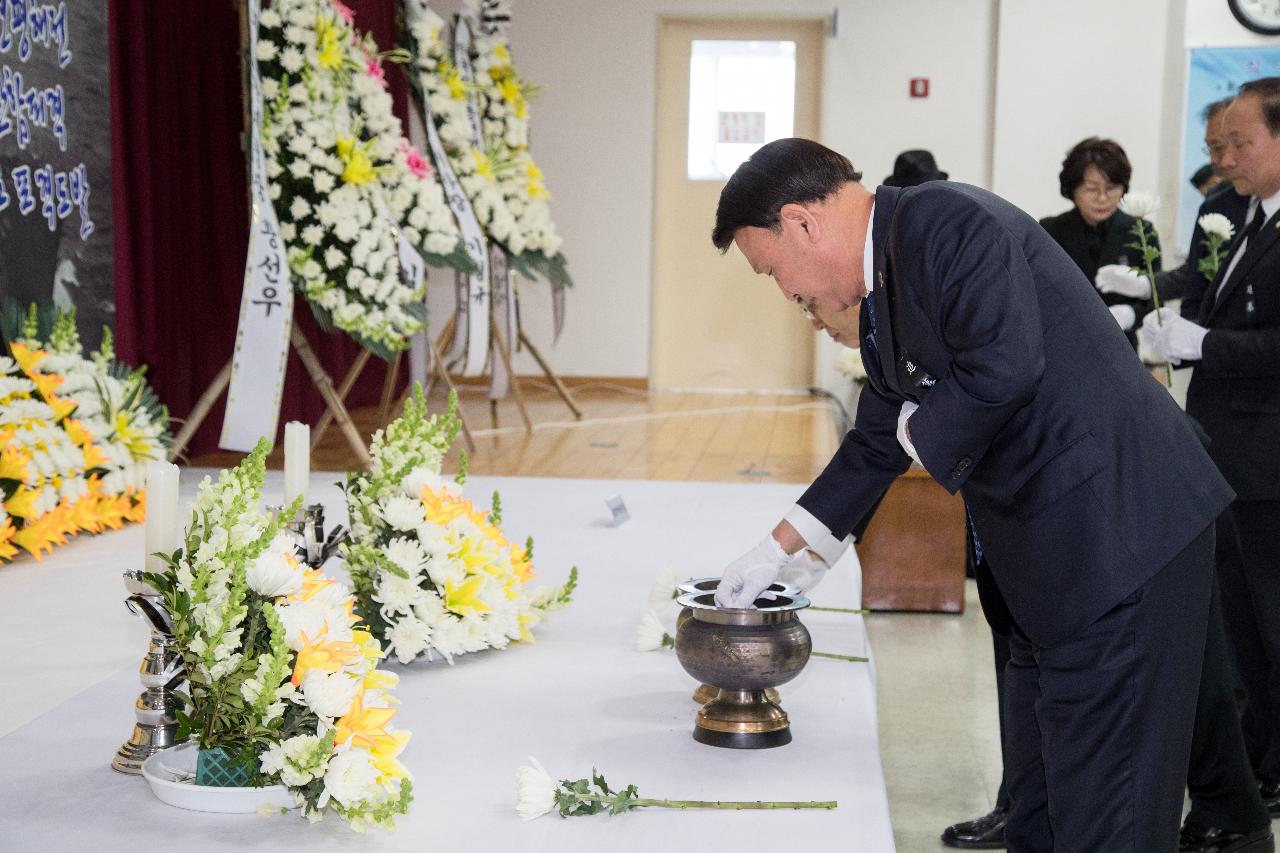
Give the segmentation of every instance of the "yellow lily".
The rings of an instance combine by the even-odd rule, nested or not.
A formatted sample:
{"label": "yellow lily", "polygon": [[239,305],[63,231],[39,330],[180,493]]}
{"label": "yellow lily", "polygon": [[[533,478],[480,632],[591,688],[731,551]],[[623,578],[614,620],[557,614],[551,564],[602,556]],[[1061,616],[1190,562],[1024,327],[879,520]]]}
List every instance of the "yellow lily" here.
{"label": "yellow lily", "polygon": [[352,705],[345,715],[335,722],[335,745],[339,745],[351,739],[353,746],[361,746],[372,751],[377,745],[377,737],[390,737],[384,728],[396,714],[396,708],[367,708],[363,707],[364,693],[363,687],[357,694]]}
{"label": "yellow lily", "polygon": [[447,609],[462,616],[472,615],[487,612],[492,608],[478,598],[483,576],[477,575],[459,585],[450,580],[446,581],[445,605]]}
{"label": "yellow lily", "polygon": [[30,454],[16,445],[6,443],[0,451],[0,479],[9,479],[24,483],[29,476],[28,464],[30,460]]}
{"label": "yellow lily", "polygon": [[303,647],[298,653],[291,682],[295,687],[300,686],[307,673],[313,669],[329,674],[337,673],[350,661],[359,657],[361,653],[354,643],[347,641],[339,641],[323,642],[327,632],[327,623],[314,640],[303,631],[301,635]]}

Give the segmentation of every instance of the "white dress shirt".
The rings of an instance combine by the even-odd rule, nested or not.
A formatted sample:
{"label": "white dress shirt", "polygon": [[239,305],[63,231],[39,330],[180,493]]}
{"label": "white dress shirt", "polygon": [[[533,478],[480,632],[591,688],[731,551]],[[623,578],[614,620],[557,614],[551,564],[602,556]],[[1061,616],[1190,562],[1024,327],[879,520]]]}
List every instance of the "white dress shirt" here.
{"label": "white dress shirt", "polygon": [[[1215,301],[1221,294],[1222,289],[1230,278],[1240,260],[1247,250],[1248,240],[1244,240],[1232,255],[1225,273],[1215,294]],[[1269,220],[1280,207],[1280,192],[1261,200],[1265,220]],[[1259,199],[1255,197],[1251,201],[1244,222],[1244,227],[1247,228],[1256,214]]]}

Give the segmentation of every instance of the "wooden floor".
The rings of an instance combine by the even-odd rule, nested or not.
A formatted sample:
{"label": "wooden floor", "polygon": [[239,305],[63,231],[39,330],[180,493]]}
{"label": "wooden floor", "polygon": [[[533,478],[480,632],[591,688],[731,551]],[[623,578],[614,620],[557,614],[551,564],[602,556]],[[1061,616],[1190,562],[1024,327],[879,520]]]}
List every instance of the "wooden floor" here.
{"label": "wooden floor", "polygon": [[[822,470],[838,443],[831,403],[816,397],[780,395],[658,393],[606,382],[585,383],[570,390],[583,415],[579,422],[547,383],[527,379],[523,385],[534,430],[526,433],[513,398],[498,404],[498,428],[494,428],[483,388],[461,388],[460,409],[476,440],[476,452],[470,454],[470,472],[480,475],[730,482],[809,482]],[[359,466],[355,455],[338,429],[331,426],[312,456],[313,470],[353,470]],[[216,452],[191,457],[191,466],[228,467],[243,457],[240,453]],[[366,442],[378,424],[376,407],[353,410],[352,418]],[[461,435],[446,463],[446,470],[456,470],[457,453],[464,445]],[[445,397],[436,391],[430,399],[431,411],[444,411]],[[282,450],[278,446],[269,459],[269,467],[282,467]]]}

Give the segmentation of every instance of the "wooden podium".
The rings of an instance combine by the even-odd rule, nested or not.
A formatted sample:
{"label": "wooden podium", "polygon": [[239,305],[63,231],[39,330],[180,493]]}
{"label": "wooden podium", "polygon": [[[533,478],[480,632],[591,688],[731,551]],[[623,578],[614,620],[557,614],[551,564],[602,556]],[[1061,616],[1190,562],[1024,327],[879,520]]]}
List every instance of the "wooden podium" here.
{"label": "wooden podium", "polygon": [[914,467],[895,481],[886,494],[857,548],[863,576],[863,607],[871,610],[918,611],[960,613],[964,611],[966,553],[965,516],[962,498],[948,494],[926,471]]}

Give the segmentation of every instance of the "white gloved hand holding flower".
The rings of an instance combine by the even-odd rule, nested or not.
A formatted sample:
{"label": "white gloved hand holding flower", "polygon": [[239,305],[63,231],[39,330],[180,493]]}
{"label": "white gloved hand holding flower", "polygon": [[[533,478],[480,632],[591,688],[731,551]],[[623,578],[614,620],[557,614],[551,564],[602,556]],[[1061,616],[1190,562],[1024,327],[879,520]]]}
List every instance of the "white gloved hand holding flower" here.
{"label": "white gloved hand holding flower", "polygon": [[1146,277],[1135,271],[1127,265],[1121,264],[1109,264],[1099,268],[1095,278],[1095,284],[1100,293],[1109,293],[1136,299],[1146,299],[1150,294],[1150,283]]}

